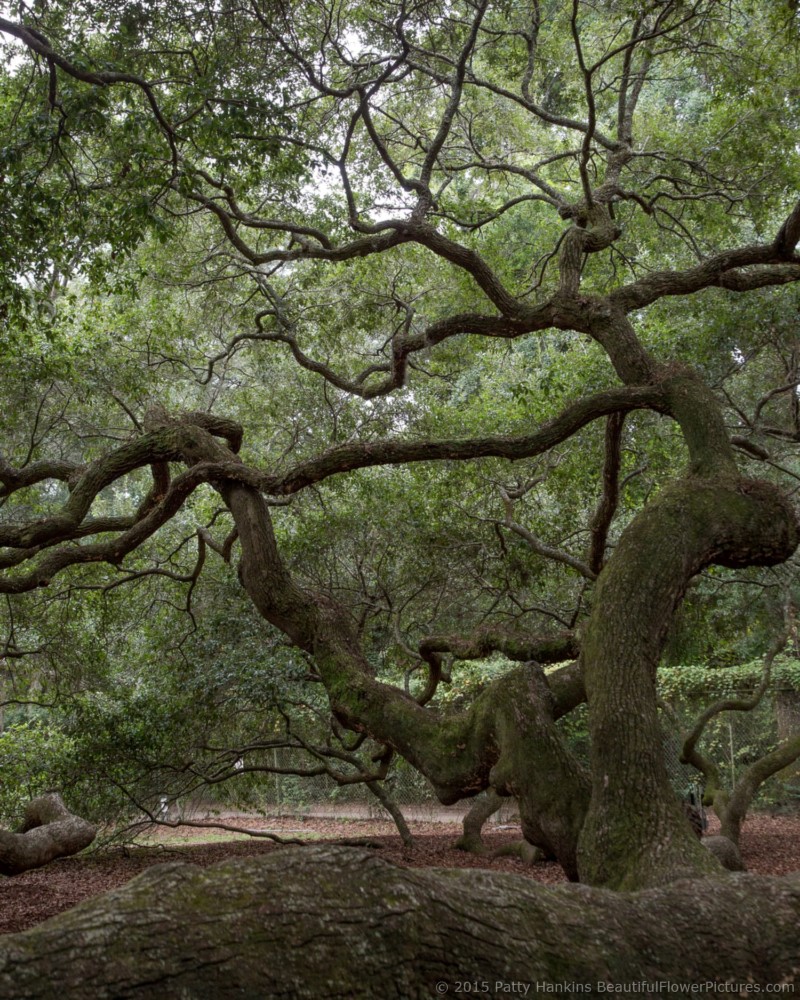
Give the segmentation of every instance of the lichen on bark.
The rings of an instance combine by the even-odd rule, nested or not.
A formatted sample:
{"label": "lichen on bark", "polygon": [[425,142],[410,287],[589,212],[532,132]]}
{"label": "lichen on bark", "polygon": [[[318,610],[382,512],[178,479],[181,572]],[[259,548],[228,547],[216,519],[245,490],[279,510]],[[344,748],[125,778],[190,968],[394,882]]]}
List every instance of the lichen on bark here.
{"label": "lichen on bark", "polygon": [[674,800],[662,755],[655,689],[656,671],[669,624],[691,578],[708,564],[739,565],[769,564],[785,560],[798,543],[798,527],[793,511],[772,485],[747,480],[705,479],[690,476],[665,488],[623,533],[614,556],[597,584],[592,613],[583,640],[582,661],[589,705],[592,770],[592,801],[582,834],[578,860],[582,878],[593,883],[628,889],[666,881],[693,870],[706,872],[714,865],[700,849]]}
{"label": "lichen on bark", "polygon": [[372,1000],[376,997],[422,1000],[444,983],[452,993],[465,982],[505,983],[527,984],[529,990],[596,991],[644,982],[689,987],[697,983],[770,985],[795,982],[800,966],[796,929],[800,918],[800,880],[738,875],[681,883],[628,896],[580,886],[543,887],[524,877],[473,870],[403,870],[352,847],[312,846],[280,850],[261,858],[232,860],[205,870],[178,863],[156,866],[119,890],[92,899],[30,931],[0,939],[0,995],[18,1000],[101,1000],[140,997],[161,1000],[249,997],[282,997],[300,1000]]}

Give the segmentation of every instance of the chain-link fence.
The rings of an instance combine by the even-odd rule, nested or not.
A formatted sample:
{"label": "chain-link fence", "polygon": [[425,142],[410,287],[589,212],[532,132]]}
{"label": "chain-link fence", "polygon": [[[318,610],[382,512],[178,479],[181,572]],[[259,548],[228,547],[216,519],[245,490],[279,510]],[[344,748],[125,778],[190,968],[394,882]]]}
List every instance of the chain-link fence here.
{"label": "chain-link fence", "polygon": [[[706,726],[698,748],[719,768],[720,780],[730,790],[740,781],[748,768],[773,750],[784,740],[800,734],[800,692],[779,689],[764,697],[758,706],[748,711],[725,711],[713,717]],[[691,789],[702,788],[702,776],[691,766],[680,762],[684,734],[691,727],[699,707],[679,704],[661,715],[666,764],[676,790],[683,795]],[[800,761],[775,774],[760,790],[753,805],[764,807],[800,805]]]}

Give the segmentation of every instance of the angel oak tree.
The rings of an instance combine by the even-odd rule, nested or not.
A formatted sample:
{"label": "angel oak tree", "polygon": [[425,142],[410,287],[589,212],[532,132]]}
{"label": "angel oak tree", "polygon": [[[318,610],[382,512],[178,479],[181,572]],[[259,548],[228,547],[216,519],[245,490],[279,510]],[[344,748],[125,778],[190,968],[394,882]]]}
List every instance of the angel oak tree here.
{"label": "angel oak tree", "polygon": [[[240,582],[261,615],[311,658],[340,723],[394,748],[431,780],[442,802],[452,803],[488,787],[519,799],[525,837],[557,858],[571,878],[617,889],[638,889],[720,869],[694,836],[671,789],[662,756],[654,681],[667,630],[690,582],[703,568],[771,566],[789,559],[800,539],[797,517],[779,479],[752,478],[739,464],[759,461],[773,475],[768,439],[787,445],[800,437],[797,426],[775,426],[767,401],[798,384],[794,370],[747,414],[747,400],[734,408],[691,362],[679,300],[723,289],[717,308],[735,298],[800,281],[796,81],[798,32],[794,9],[774,2],[528,0],[512,6],[488,0],[367,5],[334,1],[223,3],[202,9],[55,2],[0,21],[15,57],[6,77],[8,216],[7,323],[25,329],[24,274],[41,290],[49,265],[89,282],[153,230],[176,254],[192,217],[209,219],[207,256],[237,288],[247,283],[263,303],[251,329],[233,332],[222,353],[207,349],[203,385],[220,385],[218,369],[243,350],[284,351],[328,392],[372,402],[424,384],[426,365],[445,374],[477,340],[587,338],[608,357],[608,382],[519,433],[414,437],[414,427],[355,439],[270,466],[238,458],[249,429],[226,416],[226,395],[186,413],[151,407],[134,438],[87,462],[65,450],[50,459],[38,443],[24,463],[0,465],[4,498],[39,489],[43,504],[65,483],[70,495],[44,516],[26,517],[21,505],[0,527],[0,592],[16,594],[47,586],[85,564],[119,565],[176,516],[189,496],[208,483],[223,500],[237,532]],[[579,574],[591,589],[590,613],[576,612],[569,631],[545,635],[529,613],[513,633],[491,616],[475,634],[421,634],[417,654],[429,669],[429,683],[417,698],[377,677],[353,615],[340,598],[291,569],[274,532],[274,503],[354,470],[399,464],[529,459],[578,442],[581,429],[602,418],[607,425],[602,498],[585,531],[587,553],[546,544],[514,519],[512,494],[505,492],[507,529],[522,535],[537,553]],[[618,506],[625,417],[648,410],[674,421],[686,448],[687,467],[661,486],[608,545]],[[466,659],[500,651],[520,663],[462,710],[431,706],[447,653]],[[104,489],[150,467],[154,485],[132,514],[105,516],[94,505]],[[571,752],[555,721],[588,700],[591,750],[589,771]],[[386,285],[349,330],[349,275],[361,261]],[[646,316],[657,307],[668,333],[650,344]],[[343,354],[375,357],[359,373]],[[717,360],[738,364],[735,340]],[[542,664],[571,663],[546,675]]]}

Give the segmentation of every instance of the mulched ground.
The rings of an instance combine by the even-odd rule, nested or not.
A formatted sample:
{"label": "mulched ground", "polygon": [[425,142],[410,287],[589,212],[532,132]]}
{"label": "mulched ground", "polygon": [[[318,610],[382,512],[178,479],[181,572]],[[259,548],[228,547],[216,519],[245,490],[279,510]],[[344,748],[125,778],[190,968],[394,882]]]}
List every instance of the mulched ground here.
{"label": "mulched ground", "polygon": [[[260,839],[237,840],[206,844],[174,844],[174,831],[165,831],[156,847],[127,849],[116,848],[54,862],[43,868],[12,878],[0,879],[0,934],[24,930],[92,896],[121,885],[151,865],[179,860],[205,866],[233,857],[253,856],[275,850],[279,845]],[[320,839],[367,838],[380,844],[380,856],[403,867],[483,868],[520,874],[547,885],[565,881],[561,868],[553,863],[539,863],[531,866],[513,858],[496,858],[471,855],[451,848],[461,829],[451,824],[417,822],[410,824],[416,840],[413,849],[404,848],[393,825],[376,821],[340,822],[318,819],[262,818],[236,821],[239,827],[272,832],[287,838],[317,836],[309,843],[318,843]],[[800,817],[750,816],[742,834],[741,851],[749,871],[761,874],[783,874],[800,869]],[[520,839],[519,828],[512,826],[488,833],[483,839],[491,849]],[[183,827],[180,836],[199,837],[209,833]]]}

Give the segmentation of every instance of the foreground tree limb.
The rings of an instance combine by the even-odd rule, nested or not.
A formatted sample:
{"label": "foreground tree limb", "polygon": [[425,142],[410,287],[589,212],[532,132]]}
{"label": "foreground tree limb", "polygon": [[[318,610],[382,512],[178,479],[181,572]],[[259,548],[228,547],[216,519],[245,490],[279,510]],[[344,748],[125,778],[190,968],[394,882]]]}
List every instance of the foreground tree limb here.
{"label": "foreground tree limb", "polygon": [[529,991],[572,982],[597,990],[597,984],[668,983],[693,984],[699,982],[770,984],[794,982],[800,962],[796,929],[800,913],[800,877],[770,878],[741,875],[678,884],[629,896],[579,887],[544,888],[522,877],[471,870],[403,870],[359,850],[322,846],[277,851],[267,857],[229,861],[205,870],[182,864],[157,865],[121,889],[99,896],[28,932],[5,937],[0,944],[0,994],[20,1000],[147,997],[158,998],[252,997],[319,998],[430,997],[442,982],[452,991],[465,979],[489,983],[489,996],[504,992],[498,984],[530,984]]}
{"label": "foreground tree limb", "polygon": [[58,858],[76,854],[93,842],[97,829],[87,821],[69,812],[58,793],[49,793],[32,800],[27,806],[22,830],[18,834],[0,830],[0,874],[10,876],[43,866]]}

